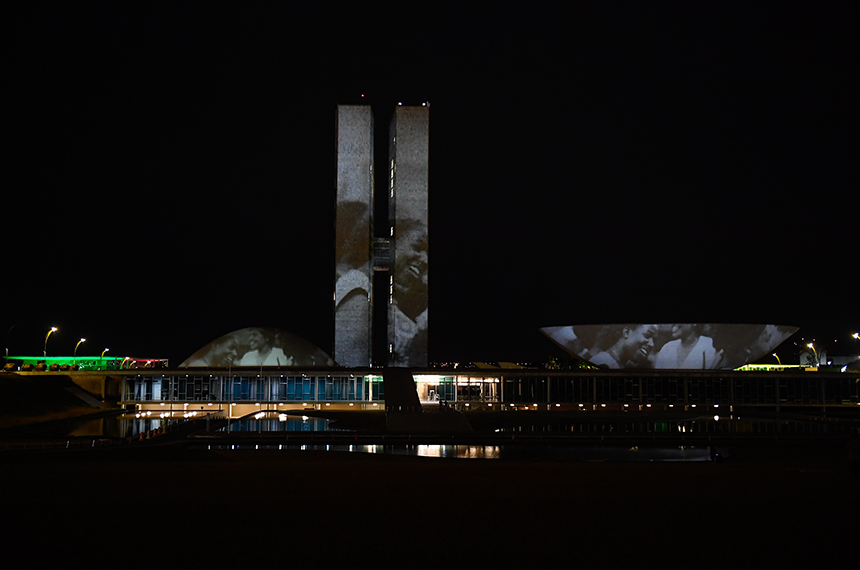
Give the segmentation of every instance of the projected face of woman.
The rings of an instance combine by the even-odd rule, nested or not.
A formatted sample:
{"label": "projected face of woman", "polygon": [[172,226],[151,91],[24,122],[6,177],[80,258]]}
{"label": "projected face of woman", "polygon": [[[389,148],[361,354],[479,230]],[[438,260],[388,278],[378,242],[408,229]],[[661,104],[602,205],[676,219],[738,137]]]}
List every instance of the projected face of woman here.
{"label": "projected face of woman", "polygon": [[426,296],[428,277],[427,235],[422,227],[415,227],[398,236],[395,248],[395,259],[396,269],[394,282],[398,306],[413,319],[426,308],[424,300]]}
{"label": "projected face of woman", "polygon": [[654,325],[643,325],[627,332],[626,336],[622,338],[623,346],[622,353],[622,357],[628,361],[638,366],[643,366],[647,364],[649,357],[655,346],[654,338],[657,333],[657,327]]}
{"label": "projected face of woman", "polygon": [[267,340],[262,332],[257,330],[252,330],[249,335],[248,343],[251,351],[257,350],[262,352],[268,345]]}
{"label": "projected face of woman", "polygon": [[256,365],[264,363],[273,351],[273,338],[267,330],[259,329],[250,329],[245,333],[247,334],[245,343],[246,351],[239,362],[242,365]]}
{"label": "projected face of woman", "polygon": [[214,356],[213,360],[217,362],[218,365],[232,363],[238,354],[238,346],[235,340],[231,338],[216,346],[213,350]]}
{"label": "projected face of woman", "polygon": [[398,238],[396,249],[396,261],[398,266],[397,281],[406,288],[426,283],[427,257],[427,251],[426,234],[419,229],[414,229]]}

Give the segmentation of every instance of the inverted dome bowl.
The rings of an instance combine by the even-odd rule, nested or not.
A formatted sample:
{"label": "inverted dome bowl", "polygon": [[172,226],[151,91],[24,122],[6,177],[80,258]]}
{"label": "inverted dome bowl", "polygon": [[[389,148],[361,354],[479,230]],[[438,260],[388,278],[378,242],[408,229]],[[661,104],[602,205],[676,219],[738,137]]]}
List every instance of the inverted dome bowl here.
{"label": "inverted dome bowl", "polygon": [[769,324],[664,323],[660,324],[623,324],[577,325],[546,327],[539,329],[567,352],[586,363],[602,368],[619,369],[735,369],[769,354],[780,344],[797,331],[798,327]]}

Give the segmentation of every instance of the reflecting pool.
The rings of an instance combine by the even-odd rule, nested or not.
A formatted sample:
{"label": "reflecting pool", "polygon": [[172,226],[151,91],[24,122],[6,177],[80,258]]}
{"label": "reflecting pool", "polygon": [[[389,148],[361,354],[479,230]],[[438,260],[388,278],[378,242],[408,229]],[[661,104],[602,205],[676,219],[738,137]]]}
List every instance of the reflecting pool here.
{"label": "reflecting pool", "polygon": [[227,426],[218,431],[225,432],[309,432],[344,431],[330,427],[328,419],[282,414],[277,415],[269,414],[258,414],[259,417],[248,417],[230,421]]}
{"label": "reflecting pool", "polygon": [[192,449],[225,450],[291,450],[401,455],[423,457],[465,459],[495,459],[628,462],[633,461],[658,462],[667,461],[713,461],[725,457],[726,453],[713,447],[694,446],[634,447],[621,446],[559,445],[517,445],[513,444],[497,445],[361,445],[334,444],[218,444],[193,446]]}

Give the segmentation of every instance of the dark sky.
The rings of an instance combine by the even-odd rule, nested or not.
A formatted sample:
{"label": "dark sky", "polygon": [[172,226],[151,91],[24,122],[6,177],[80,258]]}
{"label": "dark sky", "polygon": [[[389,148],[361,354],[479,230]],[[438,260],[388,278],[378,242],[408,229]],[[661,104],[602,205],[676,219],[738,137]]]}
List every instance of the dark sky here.
{"label": "dark sky", "polygon": [[335,171],[335,107],[339,103],[369,102],[383,131],[395,104],[430,102],[430,360],[543,360],[559,351],[537,330],[540,326],[605,322],[754,322],[798,325],[803,335],[849,343],[848,333],[860,328],[857,306],[857,103],[856,14],[819,6],[676,3],[565,8],[533,1],[505,11],[497,4],[412,8],[316,3],[309,7],[208,1],[190,4],[30,4],[4,16],[3,306],[0,321],[12,354],[40,354],[48,327],[59,326],[48,352],[70,354],[81,335],[89,339],[79,352],[169,358],[176,364],[217,336],[245,326],[273,326],[295,332],[331,352]]}

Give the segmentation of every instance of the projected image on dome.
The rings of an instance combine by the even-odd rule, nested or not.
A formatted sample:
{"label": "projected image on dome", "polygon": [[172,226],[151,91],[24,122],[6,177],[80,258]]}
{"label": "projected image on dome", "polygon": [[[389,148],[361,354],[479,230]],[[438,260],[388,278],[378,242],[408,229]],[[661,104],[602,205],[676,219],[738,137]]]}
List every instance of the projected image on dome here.
{"label": "projected image on dome", "polygon": [[334,363],[327,354],[313,344],[298,336],[281,330],[270,328],[245,328],[220,337],[203,347],[182,363],[179,367],[278,366],[330,366]]}
{"label": "projected image on dome", "polygon": [[633,324],[577,325],[541,328],[540,330],[570,354],[596,367],[612,369],[734,369],[754,361],[771,352],[781,343],[797,331],[797,327],[779,325],[691,323],[670,324]]}

